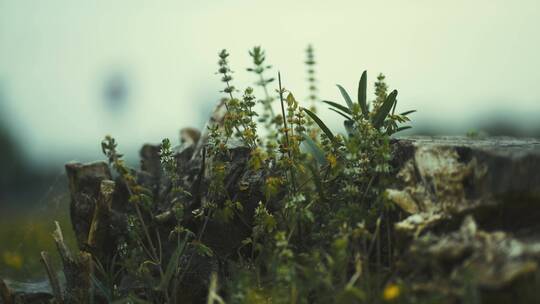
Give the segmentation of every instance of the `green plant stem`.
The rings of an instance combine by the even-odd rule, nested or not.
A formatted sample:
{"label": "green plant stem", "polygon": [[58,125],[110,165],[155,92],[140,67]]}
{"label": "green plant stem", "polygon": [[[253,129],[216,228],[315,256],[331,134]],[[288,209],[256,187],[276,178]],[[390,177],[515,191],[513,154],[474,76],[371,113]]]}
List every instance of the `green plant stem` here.
{"label": "green plant stem", "polygon": [[[243,141],[246,142],[245,138],[239,128],[235,125],[234,127],[240,136]],[[234,96],[232,94],[232,92],[229,92],[230,101],[234,99]],[[247,128],[243,121],[241,121],[241,122],[242,125],[245,131]],[[227,103],[228,102],[225,102],[225,106],[227,111],[229,111],[229,109]],[[230,87],[229,81],[225,81],[226,84],[229,89]],[[250,147],[252,149],[256,147],[256,144],[250,143],[254,146]],[[250,144],[249,142],[248,145]]]}
{"label": "green plant stem", "polygon": [[271,106],[270,102],[271,98],[265,81],[261,71],[261,73],[259,74],[259,78],[263,88],[263,91],[265,95],[265,104],[268,109],[269,109],[271,115],[271,119],[272,121],[275,117],[275,114],[273,109]]}
{"label": "green plant stem", "polygon": [[[140,222],[144,233],[151,250],[152,255],[151,257],[154,261],[154,262],[158,267],[159,273],[160,271],[160,276],[163,277],[164,275],[163,269],[161,263],[161,256],[159,259],[158,257],[155,246],[150,236],[148,227],[147,227],[143,218],[142,213],[137,203],[135,203],[135,209]],[[133,193],[130,187],[123,177],[125,184],[126,182],[126,187],[128,191],[128,195],[131,197]],[[169,303],[168,291],[164,293],[166,303]]]}
{"label": "green plant stem", "polygon": [[[286,148],[288,156],[291,161],[293,160],[292,154],[290,148],[290,144],[288,130],[285,112],[285,109],[283,95],[283,90],[281,80],[280,72],[278,72],[279,94],[282,112],[284,129],[286,141]],[[296,193],[296,187],[294,171],[291,167],[290,169],[291,181],[293,189],[293,192]]]}

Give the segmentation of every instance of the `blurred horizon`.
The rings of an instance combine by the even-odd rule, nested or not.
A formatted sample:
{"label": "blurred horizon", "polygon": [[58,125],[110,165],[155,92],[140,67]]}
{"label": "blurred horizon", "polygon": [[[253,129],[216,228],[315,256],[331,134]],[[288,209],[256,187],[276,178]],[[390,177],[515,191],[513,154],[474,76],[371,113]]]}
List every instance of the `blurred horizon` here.
{"label": "blurred horizon", "polygon": [[[237,89],[252,86],[255,78],[244,70],[252,64],[247,53],[253,45],[262,45],[274,72],[281,71],[285,85],[302,102],[308,94],[304,62],[306,45],[313,44],[315,51],[319,99],[340,100],[336,82],[354,93],[360,73],[368,69],[370,90],[378,72],[384,73],[390,88],[399,90],[398,108],[419,110],[412,117],[413,132],[435,134],[463,134],[471,130],[493,129],[498,125],[509,135],[536,135],[540,133],[540,93],[533,88],[540,82],[540,64],[539,5],[537,1],[463,1],[441,2],[419,1],[339,1],[332,3],[308,1],[285,2],[213,1],[206,2],[166,1],[158,3],[147,1],[95,1],[91,3],[63,0],[40,2],[25,0],[1,0],[0,5],[0,119],[31,164],[40,167],[55,166],[72,160],[85,161],[102,159],[99,143],[106,133],[116,137],[121,151],[132,161],[136,161],[138,150],[143,143],[157,143],[166,136],[176,143],[180,127],[202,127],[220,95],[221,84],[216,73],[217,52],[223,47],[229,50]],[[320,105],[323,118],[334,128],[340,130],[340,119]]]}

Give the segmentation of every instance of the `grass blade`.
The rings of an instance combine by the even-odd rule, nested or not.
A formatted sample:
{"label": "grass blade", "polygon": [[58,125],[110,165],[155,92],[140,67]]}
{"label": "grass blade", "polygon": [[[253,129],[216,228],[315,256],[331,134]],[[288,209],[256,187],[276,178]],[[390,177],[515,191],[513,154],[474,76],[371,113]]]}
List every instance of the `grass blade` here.
{"label": "grass blade", "polygon": [[398,94],[397,90],[395,90],[390,93],[373,118],[373,126],[378,129],[383,125],[385,119],[392,109],[393,106],[396,100],[397,94]]}
{"label": "grass blade", "polygon": [[112,291],[107,288],[98,280],[94,274],[91,274],[91,280],[93,285],[101,294],[101,295],[105,297],[108,303],[112,302],[112,296],[111,298],[112,292]]}
{"label": "grass blade", "polygon": [[306,112],[317,124],[330,140],[334,142],[335,138],[333,134],[329,128],[323,123],[317,115],[307,109],[303,108],[301,109]]}
{"label": "grass blade", "polygon": [[323,100],[323,102],[328,104],[329,105],[338,109],[348,114],[352,114],[351,110],[348,108],[342,105],[335,102]]}
{"label": "grass blade", "polygon": [[344,113],[340,111],[333,108],[328,108],[331,110],[337,113],[342,116],[348,120],[352,120],[352,118]]}
{"label": "grass blade", "polygon": [[174,252],[170,258],[160,284],[159,288],[162,290],[166,290],[168,287],[171,280],[173,276],[177,270],[179,263],[180,257],[183,251],[188,238],[188,234],[186,234],[183,241],[179,243],[178,243],[177,247]]}
{"label": "grass blade", "polygon": [[414,113],[418,111],[415,110],[411,110],[407,111],[399,114],[404,116]]}
{"label": "grass blade", "polygon": [[338,84],[337,86],[339,89],[341,94],[345,100],[348,106],[351,111],[353,110],[353,104],[352,100],[347,92],[342,86]]}
{"label": "grass blade", "polygon": [[400,127],[396,129],[395,133],[405,130],[410,129],[413,127],[411,126],[402,126],[404,127]]}
{"label": "grass blade", "polygon": [[367,71],[364,71],[360,79],[358,89],[358,102],[361,108],[361,110],[365,118],[367,118],[369,113],[367,103]]}
{"label": "grass blade", "polygon": [[305,143],[308,148],[312,154],[319,164],[320,165],[325,165],[328,163],[327,162],[324,151],[320,148],[318,144],[309,136],[305,134],[302,134]]}

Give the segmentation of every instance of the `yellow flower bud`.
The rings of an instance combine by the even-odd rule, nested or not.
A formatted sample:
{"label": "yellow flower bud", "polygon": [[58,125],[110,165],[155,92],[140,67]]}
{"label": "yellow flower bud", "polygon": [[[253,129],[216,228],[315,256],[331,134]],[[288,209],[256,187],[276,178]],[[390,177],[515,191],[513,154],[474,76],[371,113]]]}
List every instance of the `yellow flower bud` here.
{"label": "yellow flower bud", "polygon": [[400,289],[398,285],[396,284],[390,284],[386,286],[383,292],[383,299],[387,301],[391,301],[399,297],[400,293]]}

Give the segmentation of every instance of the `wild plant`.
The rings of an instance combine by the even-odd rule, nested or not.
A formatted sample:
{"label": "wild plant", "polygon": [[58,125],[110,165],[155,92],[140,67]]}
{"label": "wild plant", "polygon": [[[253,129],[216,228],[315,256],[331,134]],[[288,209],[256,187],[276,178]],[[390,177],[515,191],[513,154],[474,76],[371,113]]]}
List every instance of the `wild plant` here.
{"label": "wild plant", "polygon": [[270,86],[275,80],[275,78],[266,76],[271,70],[272,66],[267,64],[265,51],[259,46],[255,46],[248,52],[252,59],[253,66],[246,69],[249,72],[251,72],[256,75],[257,79],[255,83],[256,86],[261,88],[264,96],[257,101],[262,104],[263,108],[259,116],[258,122],[263,125],[266,135],[266,139],[263,144],[266,157],[274,160],[275,156],[274,152],[277,147],[277,141],[278,133],[281,123],[279,116],[274,112],[273,103],[276,98],[272,93]]}
{"label": "wild plant", "polygon": [[[102,145],[103,151],[127,188],[136,215],[127,218],[130,232],[123,255],[126,272],[132,273],[146,284],[146,300],[173,303],[179,301],[177,295],[196,254],[203,256],[215,256],[214,249],[202,242],[209,222],[231,224],[240,220],[250,233],[241,243],[235,256],[216,256],[222,269],[209,280],[208,303],[378,303],[392,262],[391,237],[383,238],[384,231],[391,235],[390,217],[393,212],[384,198],[383,191],[392,180],[392,135],[407,128],[402,126],[414,110],[396,114],[397,90],[389,92],[382,73],[375,84],[375,98],[369,105],[367,101],[367,72],[363,72],[359,82],[357,97],[354,102],[344,87],[337,85],[346,105],[331,101],[323,101],[344,120],[345,134],[334,133],[315,112],[317,97],[313,48],[308,46],[306,64],[308,68],[308,108],[283,86],[281,74],[277,75],[277,88],[272,88],[274,78],[268,76],[271,66],[266,63],[266,54],[262,48],[254,47],[249,53],[253,60],[253,66],[247,69],[258,77],[256,85],[262,89],[263,97],[258,99],[254,90],[248,86],[238,98],[228,59],[230,55],[225,49],[219,53],[218,72],[224,85],[224,104],[227,110],[223,122],[208,126],[208,137],[202,150],[198,185],[193,193],[185,191],[171,143],[163,139],[160,152],[161,166],[171,188],[170,202],[174,209],[176,224],[165,241],[156,223],[155,204],[153,193],[138,183],[133,171],[126,166],[113,138],[107,136]],[[233,166],[232,151],[240,146],[250,152],[245,168],[248,172],[257,173],[261,181],[256,190],[262,193],[260,201],[250,202],[250,198],[239,199],[227,188],[229,172]],[[166,254],[162,253],[164,241],[175,243],[174,252]],[[280,113],[275,113],[272,106],[274,89],[278,96]],[[187,229],[186,218],[197,223],[198,231]],[[269,129],[270,136],[261,136],[258,122]],[[262,116],[257,115],[257,101],[262,104]],[[254,185],[237,185],[239,192]],[[251,211],[245,211],[248,204],[252,204]],[[187,214],[187,207],[196,207]],[[384,252],[389,258],[381,258]]]}
{"label": "wild plant", "polygon": [[[174,203],[173,216],[178,223],[169,235],[169,241],[176,242],[175,251],[166,262],[165,258],[160,231],[152,228],[149,223],[159,218],[154,213],[154,199],[151,191],[138,183],[134,171],[128,168],[117,149],[117,144],[114,138],[106,136],[102,143],[102,150],[126,187],[129,195],[129,201],[135,210],[136,216],[128,216],[127,221],[128,237],[117,250],[119,257],[123,259],[122,264],[124,270],[146,284],[145,290],[146,298],[155,302],[176,303],[177,288],[183,274],[178,268],[179,258],[185,251],[188,246],[196,247],[190,240],[196,237],[194,233],[182,226],[183,210],[183,204]],[[169,177],[172,184],[171,194],[187,196],[192,195],[180,186],[175,162],[169,142],[166,138],[162,144],[160,154],[162,167]],[[118,284],[113,282],[119,274],[112,272],[113,268],[106,272],[100,261],[96,261],[97,269],[108,274],[108,286]],[[115,294],[110,291],[109,297]]]}
{"label": "wild plant", "polygon": [[265,126],[269,127],[275,118],[275,114],[272,106],[272,102],[276,99],[270,94],[271,90],[268,86],[276,79],[272,78],[265,78],[265,72],[267,72],[273,67],[265,63],[266,59],[266,55],[264,50],[259,46],[255,46],[249,51],[249,55],[252,57],[253,63],[253,67],[247,68],[247,71],[251,72],[257,75],[258,79],[255,84],[263,89],[264,97],[258,101],[263,105],[263,110],[259,122],[265,124]]}
{"label": "wild plant", "polygon": [[311,111],[316,113],[316,104],[319,100],[317,93],[318,93],[317,84],[316,74],[315,69],[316,62],[315,60],[314,49],[312,45],[308,45],[306,49],[306,58],[305,63],[306,67],[307,77],[308,90],[309,94],[308,99],[311,103],[309,108]]}

